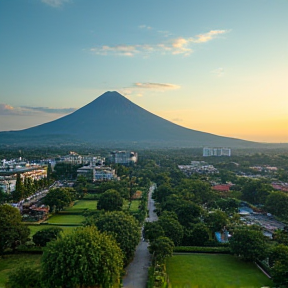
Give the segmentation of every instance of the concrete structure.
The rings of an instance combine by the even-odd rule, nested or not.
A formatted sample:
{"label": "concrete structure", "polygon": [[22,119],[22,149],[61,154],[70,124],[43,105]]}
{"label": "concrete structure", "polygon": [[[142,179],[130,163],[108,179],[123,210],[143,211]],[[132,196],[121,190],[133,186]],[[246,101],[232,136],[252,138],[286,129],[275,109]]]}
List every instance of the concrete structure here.
{"label": "concrete structure", "polygon": [[230,148],[218,147],[204,147],[203,150],[203,155],[204,157],[211,156],[231,156],[231,150]]}
{"label": "concrete structure", "polygon": [[202,174],[212,174],[220,172],[212,165],[210,165],[203,161],[191,161],[191,165],[178,165],[178,168],[188,177],[195,173]]}
{"label": "concrete structure", "polygon": [[112,167],[100,166],[83,166],[77,170],[77,178],[82,176],[91,181],[103,181],[118,180],[118,178],[115,172],[115,169],[110,168]]}
{"label": "concrete structure", "polygon": [[128,151],[112,151],[110,155],[110,161],[113,163],[118,164],[122,164],[127,165],[136,163],[138,159],[138,155],[136,152]]}
{"label": "concrete structure", "polygon": [[105,181],[114,180],[118,180],[118,178],[115,172],[115,170],[110,167],[106,167],[104,166],[102,167],[95,167],[94,171],[94,177],[95,181]]}

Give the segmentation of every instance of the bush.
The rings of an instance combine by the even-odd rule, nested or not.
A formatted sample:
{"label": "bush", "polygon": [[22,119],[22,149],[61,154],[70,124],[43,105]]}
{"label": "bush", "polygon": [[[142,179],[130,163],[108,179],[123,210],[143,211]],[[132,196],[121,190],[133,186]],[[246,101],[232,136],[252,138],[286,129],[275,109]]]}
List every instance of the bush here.
{"label": "bush", "polygon": [[36,270],[34,268],[22,266],[10,273],[8,280],[8,281],[5,285],[6,288],[38,288],[42,287],[41,279],[41,275],[40,271]]}

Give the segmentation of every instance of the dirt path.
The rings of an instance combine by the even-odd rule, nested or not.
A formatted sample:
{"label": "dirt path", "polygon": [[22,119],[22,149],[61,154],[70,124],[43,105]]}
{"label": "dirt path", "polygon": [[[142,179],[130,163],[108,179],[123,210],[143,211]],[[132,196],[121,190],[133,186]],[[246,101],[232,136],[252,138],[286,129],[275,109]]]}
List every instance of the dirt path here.
{"label": "dirt path", "polygon": [[[151,256],[147,248],[148,247],[148,243],[144,241],[141,236],[141,240],[136,249],[133,261],[130,263],[126,269],[126,275],[123,279],[123,287],[130,288],[145,288],[146,286],[148,275],[148,269],[150,265]],[[156,186],[152,185],[149,190],[148,199],[148,203],[149,217],[145,220],[150,222],[154,221],[158,219],[157,215],[153,212],[154,208],[155,210],[154,201],[151,196]]]}

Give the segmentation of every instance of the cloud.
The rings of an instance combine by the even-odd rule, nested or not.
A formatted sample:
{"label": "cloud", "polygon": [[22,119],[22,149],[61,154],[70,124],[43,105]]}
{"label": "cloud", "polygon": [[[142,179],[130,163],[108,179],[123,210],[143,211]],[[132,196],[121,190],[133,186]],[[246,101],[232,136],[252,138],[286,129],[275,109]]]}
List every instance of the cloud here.
{"label": "cloud", "polygon": [[33,107],[23,106],[20,108],[28,109],[26,110],[31,110],[41,112],[57,114],[68,114],[73,112],[77,109],[75,108],[59,108],[41,107]]}
{"label": "cloud", "polygon": [[[127,56],[131,57],[142,54],[146,56],[152,53],[156,53],[177,55],[182,54],[180,55],[189,56],[193,51],[190,45],[195,44],[204,43],[210,41],[215,38],[219,35],[224,34],[228,32],[228,30],[212,30],[206,33],[197,35],[194,37],[187,38],[181,37],[176,38],[167,40],[165,43],[147,44],[141,44],[129,45],[125,44],[112,46],[106,45],[103,46],[90,48],[90,52],[99,55],[106,55]],[[142,29],[149,27],[145,25],[141,25]]]}
{"label": "cloud", "polygon": [[30,107],[26,106],[14,107],[10,105],[6,104],[0,104],[0,115],[16,115],[27,116],[43,114],[68,114],[73,112],[77,109],[73,108],[59,108],[39,107]]}
{"label": "cloud", "polygon": [[173,120],[171,121],[178,122],[182,122],[184,120],[181,118],[174,118],[170,120]]}
{"label": "cloud", "polygon": [[210,72],[214,74],[218,77],[222,77],[224,74],[224,68],[220,67],[216,69]]}
{"label": "cloud", "polygon": [[181,88],[179,85],[172,84],[166,83],[139,83],[139,82],[134,84],[135,87],[140,88],[155,90],[161,90],[159,91],[169,90],[173,90]]}
{"label": "cloud", "polygon": [[207,42],[211,40],[219,35],[224,34],[228,32],[228,30],[212,30],[207,33],[197,35],[196,38],[197,39],[191,38],[190,40],[191,42],[196,43],[203,43]]}
{"label": "cloud", "polygon": [[41,2],[46,4],[52,7],[56,7],[54,8],[62,6],[65,2],[66,3],[70,2],[70,0],[41,0]]}
{"label": "cloud", "polygon": [[152,30],[153,28],[151,26],[143,25],[139,25],[138,28],[143,29]]}

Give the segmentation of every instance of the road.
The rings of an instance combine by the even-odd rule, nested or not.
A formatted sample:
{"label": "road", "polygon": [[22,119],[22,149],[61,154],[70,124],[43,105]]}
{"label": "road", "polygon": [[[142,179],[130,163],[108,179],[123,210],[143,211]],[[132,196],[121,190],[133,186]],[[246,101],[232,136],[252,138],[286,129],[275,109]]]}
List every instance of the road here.
{"label": "road", "polygon": [[[130,263],[126,269],[126,274],[123,280],[123,287],[130,288],[146,288],[146,285],[148,277],[148,269],[150,265],[151,261],[151,256],[148,250],[148,244],[141,236],[141,240],[136,249],[133,261]],[[148,203],[149,217],[147,217],[145,221],[153,222],[159,219],[154,211],[155,207],[154,201],[152,198],[152,194],[156,186],[152,185],[149,189],[148,198]]]}

